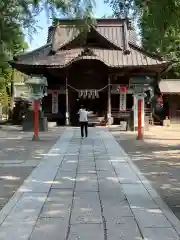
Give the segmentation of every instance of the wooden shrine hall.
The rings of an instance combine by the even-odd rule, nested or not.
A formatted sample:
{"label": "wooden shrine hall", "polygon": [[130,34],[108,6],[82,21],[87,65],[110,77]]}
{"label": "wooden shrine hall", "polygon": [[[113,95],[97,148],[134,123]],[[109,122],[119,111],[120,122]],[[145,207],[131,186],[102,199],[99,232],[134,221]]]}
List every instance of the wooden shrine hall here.
{"label": "wooden shrine hall", "polygon": [[129,85],[131,77],[150,76],[153,80],[153,85],[155,90],[161,74],[168,70],[169,63],[158,57],[146,52],[143,48],[137,45],[137,41],[136,34],[130,21],[126,19],[97,19],[96,24],[92,25],[85,37],[75,26],[75,20],[60,19],[58,23],[49,28],[47,43],[43,46],[35,50],[15,57],[11,64],[16,69],[28,75],[42,75],[46,77],[48,82],[48,95],[44,97],[43,101],[44,111],[49,120],[55,120],[61,124],[76,125],[78,120],[77,111],[82,103],[86,108],[94,112],[94,115],[99,123],[106,122],[110,118],[112,123],[118,120],[133,107],[133,92]]}

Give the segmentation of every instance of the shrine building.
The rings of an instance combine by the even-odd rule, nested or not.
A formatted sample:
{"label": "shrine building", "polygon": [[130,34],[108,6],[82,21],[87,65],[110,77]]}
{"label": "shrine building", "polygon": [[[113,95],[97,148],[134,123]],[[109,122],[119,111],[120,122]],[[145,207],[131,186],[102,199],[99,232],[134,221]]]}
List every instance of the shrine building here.
{"label": "shrine building", "polygon": [[[137,37],[133,27],[130,21],[126,19],[97,19],[96,24],[92,25],[85,38],[83,37],[83,33],[75,27],[75,20],[60,19],[56,25],[49,27],[48,34],[47,43],[38,49],[23,54],[15,57],[11,64],[16,69],[28,75],[37,75],[46,77],[48,82],[48,95],[44,97],[43,102],[44,111],[49,120],[54,120],[62,124],[73,125],[77,125],[77,111],[82,103],[88,109],[94,112],[94,115],[99,123],[103,122],[107,122],[107,118],[111,117],[113,123],[118,122],[124,115],[128,114],[134,105],[134,93],[131,87],[132,79],[152,79],[150,84],[154,94],[159,94],[159,89],[158,84],[162,74],[169,70],[170,63],[157,56],[147,52],[137,44]],[[145,109],[151,111],[152,107],[145,101]]]}

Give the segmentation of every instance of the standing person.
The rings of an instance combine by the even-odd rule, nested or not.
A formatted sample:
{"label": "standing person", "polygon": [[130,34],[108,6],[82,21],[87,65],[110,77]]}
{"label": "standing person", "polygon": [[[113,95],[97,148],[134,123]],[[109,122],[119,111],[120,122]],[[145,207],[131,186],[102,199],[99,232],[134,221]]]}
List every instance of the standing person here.
{"label": "standing person", "polygon": [[84,138],[84,129],[85,131],[85,137],[89,136],[88,135],[88,114],[92,112],[88,112],[84,107],[85,106],[81,106],[81,108],[80,108],[78,113],[79,115],[79,119],[81,130],[81,137]]}

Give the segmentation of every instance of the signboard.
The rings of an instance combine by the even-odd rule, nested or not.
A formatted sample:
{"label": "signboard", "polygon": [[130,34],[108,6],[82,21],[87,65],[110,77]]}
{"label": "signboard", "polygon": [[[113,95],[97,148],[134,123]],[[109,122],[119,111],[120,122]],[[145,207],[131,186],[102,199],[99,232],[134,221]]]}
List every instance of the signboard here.
{"label": "signboard", "polygon": [[154,79],[148,76],[134,76],[136,77],[132,77],[129,82],[130,87],[132,85],[140,84],[138,85],[149,85],[153,80]]}
{"label": "signboard", "polygon": [[126,111],[126,92],[120,92],[120,103],[119,110],[122,111]]}
{"label": "signboard", "polygon": [[119,89],[120,93],[124,93],[123,92],[127,93],[128,87],[127,85],[120,85]]}
{"label": "signboard", "polygon": [[126,111],[126,105],[127,91],[127,86],[125,85],[120,85],[119,89],[120,93],[120,100],[119,107],[119,111]]}
{"label": "signboard", "polygon": [[58,91],[54,90],[52,92],[52,112],[53,114],[57,114],[58,112]]}

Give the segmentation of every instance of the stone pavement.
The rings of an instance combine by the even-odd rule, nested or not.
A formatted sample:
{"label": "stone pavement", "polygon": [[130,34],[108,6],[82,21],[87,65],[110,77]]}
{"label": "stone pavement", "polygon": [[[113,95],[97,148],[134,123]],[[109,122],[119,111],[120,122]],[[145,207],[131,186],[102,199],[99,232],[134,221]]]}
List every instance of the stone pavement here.
{"label": "stone pavement", "polygon": [[20,127],[14,126],[8,126],[4,125],[0,131],[0,209],[6,204],[9,199],[23,183],[25,179],[29,176],[34,168],[39,164],[41,160],[48,152],[56,142],[62,132],[63,132],[64,128],[50,128],[48,132],[40,133],[41,141],[37,142],[32,142],[32,132],[22,132]]}
{"label": "stone pavement", "polygon": [[139,168],[141,172],[151,183],[153,187],[159,194],[176,216],[180,219],[180,156],[180,137],[179,133],[180,127],[175,127],[175,126],[168,128],[158,127],[153,127],[150,131],[145,132],[145,137],[143,141],[136,141],[136,133],[128,132],[120,132],[112,131],[113,136],[114,136],[120,145],[130,157],[135,165]]}
{"label": "stone pavement", "polygon": [[57,127],[49,128],[49,132],[40,132],[39,134],[40,138],[39,142],[32,141],[33,132],[25,132],[21,131],[22,127],[9,125],[8,126],[4,125],[0,131],[0,167],[6,167],[25,166],[29,166],[36,167],[39,161],[56,142],[61,134],[65,129],[62,127]]}
{"label": "stone pavement", "polygon": [[144,239],[149,240],[175,240],[180,239],[180,222],[172,213],[152,188],[149,182],[141,175],[128,156],[118,144],[107,129],[103,128],[90,128],[89,138],[81,140],[78,129],[68,127],[61,137],[32,173],[0,212],[0,239],[7,240],[47,240],[74,240],[78,239],[87,240],[97,239],[102,240],[140,240]]}

